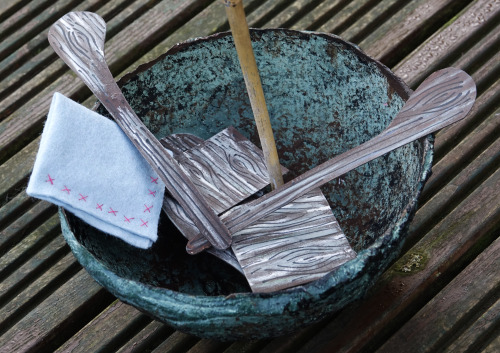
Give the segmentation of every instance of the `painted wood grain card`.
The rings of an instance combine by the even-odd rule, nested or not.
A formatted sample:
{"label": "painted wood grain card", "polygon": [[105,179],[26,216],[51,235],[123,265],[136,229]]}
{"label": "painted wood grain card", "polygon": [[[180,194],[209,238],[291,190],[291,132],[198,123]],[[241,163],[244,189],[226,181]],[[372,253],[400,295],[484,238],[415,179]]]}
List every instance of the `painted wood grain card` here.
{"label": "painted wood grain card", "polygon": [[269,292],[297,286],[320,278],[356,256],[335,218],[327,201],[320,189],[315,189],[281,208],[269,214],[258,221],[233,235],[232,248],[253,291],[258,292]]}

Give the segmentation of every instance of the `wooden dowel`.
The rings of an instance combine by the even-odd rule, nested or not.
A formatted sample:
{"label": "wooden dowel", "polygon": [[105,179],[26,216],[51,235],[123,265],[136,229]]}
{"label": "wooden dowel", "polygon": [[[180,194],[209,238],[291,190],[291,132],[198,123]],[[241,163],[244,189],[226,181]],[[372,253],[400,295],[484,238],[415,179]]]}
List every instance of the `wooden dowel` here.
{"label": "wooden dowel", "polygon": [[248,26],[245,15],[243,5],[241,0],[223,0],[225,7],[227,16],[232,33],[250,101],[256,124],[264,156],[267,169],[269,174],[271,187],[275,189],[283,184],[283,180],[282,173],[266,103],[258,70],[252,46]]}

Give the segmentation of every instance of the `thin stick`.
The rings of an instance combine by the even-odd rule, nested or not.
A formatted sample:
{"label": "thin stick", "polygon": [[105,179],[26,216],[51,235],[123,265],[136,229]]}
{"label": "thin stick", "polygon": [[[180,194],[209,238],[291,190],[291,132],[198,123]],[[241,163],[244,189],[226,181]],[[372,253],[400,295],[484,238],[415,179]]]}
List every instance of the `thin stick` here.
{"label": "thin stick", "polygon": [[259,74],[251,42],[250,35],[243,7],[242,0],[223,0],[226,9],[226,13],[231,29],[249,97],[264,155],[266,165],[269,174],[271,187],[275,189],[283,184],[282,174],[272,129]]}

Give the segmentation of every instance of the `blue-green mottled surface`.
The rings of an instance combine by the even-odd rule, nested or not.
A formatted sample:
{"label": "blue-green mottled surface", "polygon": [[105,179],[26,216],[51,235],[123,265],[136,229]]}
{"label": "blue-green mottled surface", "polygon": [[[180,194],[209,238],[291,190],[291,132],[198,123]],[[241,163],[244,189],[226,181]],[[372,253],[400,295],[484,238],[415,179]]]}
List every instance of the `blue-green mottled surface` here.
{"label": "blue-green mottled surface", "polygon": [[[325,186],[323,190],[352,245],[359,252],[357,257],[323,279],[295,289],[269,294],[251,294],[243,277],[229,267],[206,254],[192,258],[184,253],[185,242],[168,220],[163,217],[158,242],[149,250],[143,251],[129,246],[92,228],[70,215],[61,215],[64,234],[78,259],[97,281],[121,299],[182,330],[199,336],[223,339],[257,338],[281,335],[316,321],[361,296],[398,254],[403,242],[405,226],[415,207],[415,201],[430,169],[433,145],[429,139],[413,143],[368,164]],[[298,175],[320,163],[369,139],[384,129],[402,106],[410,90],[381,64],[367,57],[355,47],[329,35],[279,30],[265,30],[252,32],[253,43],[282,164]],[[248,99],[231,37],[221,33],[211,38],[198,40],[176,46],[165,56],[125,78],[124,93],[134,109],[157,137],[180,132],[192,133],[207,139],[231,124],[258,145],[258,140]]]}

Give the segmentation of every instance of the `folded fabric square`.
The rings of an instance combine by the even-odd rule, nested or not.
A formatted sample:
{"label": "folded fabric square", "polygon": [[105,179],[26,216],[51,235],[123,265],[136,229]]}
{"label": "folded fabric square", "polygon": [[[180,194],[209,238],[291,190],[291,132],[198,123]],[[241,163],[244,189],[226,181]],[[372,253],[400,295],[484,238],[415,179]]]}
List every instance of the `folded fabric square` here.
{"label": "folded fabric square", "polygon": [[28,184],[27,192],[30,196],[45,200],[63,207],[96,228],[119,238],[136,247],[149,248],[157,238],[157,229],[165,188],[163,183],[116,123],[90,110],[58,93],[55,92],[44,128],[33,171]]}

